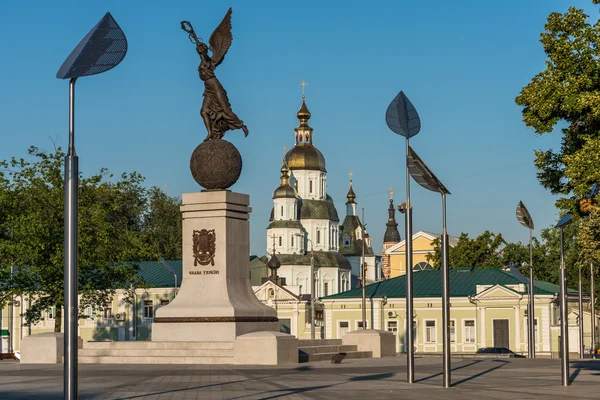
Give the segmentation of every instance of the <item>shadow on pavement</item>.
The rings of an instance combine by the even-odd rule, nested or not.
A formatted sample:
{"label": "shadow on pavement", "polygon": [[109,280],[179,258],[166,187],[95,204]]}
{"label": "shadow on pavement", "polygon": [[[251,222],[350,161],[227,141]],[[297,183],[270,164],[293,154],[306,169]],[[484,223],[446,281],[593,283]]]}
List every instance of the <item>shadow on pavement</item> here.
{"label": "shadow on pavement", "polygon": [[[454,371],[462,369],[479,363],[483,361],[484,360],[477,360],[461,366],[457,367],[451,369],[451,371]],[[434,378],[443,375],[443,372],[440,372],[427,377],[416,380],[414,381],[416,382],[420,382]]]}
{"label": "shadow on pavement", "polygon": [[492,372],[496,370],[505,366],[505,365],[510,363],[509,361],[499,360],[492,360],[495,362],[500,363],[500,364],[496,366],[480,372],[471,376],[455,382],[450,386],[456,386],[472,380]]}

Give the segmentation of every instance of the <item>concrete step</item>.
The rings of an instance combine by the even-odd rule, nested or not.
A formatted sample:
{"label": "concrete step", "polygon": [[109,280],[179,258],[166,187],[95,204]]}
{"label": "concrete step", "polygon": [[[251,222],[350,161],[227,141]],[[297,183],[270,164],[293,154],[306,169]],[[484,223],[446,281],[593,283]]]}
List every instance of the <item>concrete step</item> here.
{"label": "concrete step", "polygon": [[233,353],[233,349],[150,349],[126,349],[122,348],[116,349],[112,348],[108,349],[88,349],[84,348],[79,351],[80,357],[142,357],[146,356],[159,357],[231,357]]}
{"label": "concrete step", "polygon": [[233,356],[225,357],[182,357],[146,356],[136,357],[114,356],[102,356],[98,357],[82,356],[78,358],[79,363],[84,364],[233,364]]}
{"label": "concrete step", "polygon": [[[299,362],[326,361],[331,361],[332,357],[339,354],[339,352],[333,352],[331,353],[305,354],[299,356]],[[372,351],[351,351],[346,353],[345,359],[351,359],[372,358]]]}
{"label": "concrete step", "polygon": [[100,341],[94,342],[90,341],[84,343],[83,349],[92,349],[115,350],[119,349],[136,350],[233,350],[233,341],[213,342],[164,342],[142,341]]}
{"label": "concrete step", "polygon": [[334,346],[309,346],[299,347],[299,351],[307,354],[330,353],[344,352],[357,351],[357,345],[336,345]]}
{"label": "concrete step", "polygon": [[309,339],[305,340],[299,340],[298,343],[299,347],[303,347],[324,346],[338,346],[342,345],[342,340],[340,339],[318,339],[312,340]]}

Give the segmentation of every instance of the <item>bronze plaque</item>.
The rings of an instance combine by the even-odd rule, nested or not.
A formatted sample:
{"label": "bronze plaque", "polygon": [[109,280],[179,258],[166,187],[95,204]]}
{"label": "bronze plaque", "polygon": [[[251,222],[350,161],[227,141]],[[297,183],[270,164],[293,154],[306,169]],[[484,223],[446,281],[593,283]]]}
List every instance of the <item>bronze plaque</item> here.
{"label": "bronze plaque", "polygon": [[214,257],[216,248],[215,239],[215,230],[209,230],[203,229],[199,231],[194,229],[193,233],[193,244],[194,266],[201,265],[209,265],[214,266]]}

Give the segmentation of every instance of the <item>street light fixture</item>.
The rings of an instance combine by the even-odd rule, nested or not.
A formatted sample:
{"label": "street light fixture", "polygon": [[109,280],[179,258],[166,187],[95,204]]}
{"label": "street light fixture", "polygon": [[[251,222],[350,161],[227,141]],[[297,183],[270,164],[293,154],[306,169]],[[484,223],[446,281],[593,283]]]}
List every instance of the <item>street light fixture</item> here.
{"label": "street light fixture", "polygon": [[569,375],[569,360],[568,337],[568,329],[567,290],[565,274],[564,245],[564,227],[572,222],[571,217],[568,213],[559,221],[555,227],[560,229],[560,255],[561,259],[560,264],[560,295],[561,343],[562,352],[561,365],[561,380],[562,386],[570,386]]}
{"label": "street light fixture", "polygon": [[[591,347],[592,359],[596,358],[596,333],[595,298],[594,269],[593,262],[590,262],[590,290],[591,312]],[[598,184],[594,183],[591,188],[589,193],[585,196],[587,200],[588,199],[592,199],[598,192],[600,188]],[[591,213],[590,216],[591,219]]]}
{"label": "street light fixture", "polygon": [[451,385],[451,381],[450,336],[449,332],[450,326],[450,301],[449,278],[449,245],[446,222],[446,195],[451,194],[448,190],[426,165],[419,157],[409,145],[408,167],[410,174],[416,182],[424,188],[441,194],[442,202],[442,221],[443,225],[441,238],[442,260],[442,304],[443,346],[443,386],[448,389]]}
{"label": "street light fixture", "polygon": [[78,349],[78,248],[78,158],[75,151],[74,136],[75,83],[78,78],[103,73],[117,66],[125,57],[127,50],[127,41],[124,34],[109,12],[99,21],[70,54],[59,69],[56,76],[59,79],[69,79],[69,145],[67,154],[65,158],[64,221],[65,228],[64,271],[64,332],[64,399],[73,400],[78,399],[78,371],[77,367]]}
{"label": "street light fixture", "polygon": [[529,229],[529,245],[530,251],[529,274],[529,295],[528,318],[528,358],[535,358],[535,334],[534,327],[535,329],[534,306],[534,284],[533,263],[532,242],[534,223],[527,209],[521,200],[516,208],[516,216],[520,224]]}
{"label": "street light fixture", "polygon": [[407,326],[406,332],[407,358],[407,383],[414,383],[414,344],[413,317],[413,297],[412,250],[412,209],[410,199],[410,193],[409,156],[409,139],[419,133],[421,126],[420,118],[415,108],[403,92],[404,91],[400,91],[390,104],[386,112],[386,122],[391,131],[399,135],[405,137],[406,157],[406,198],[405,237],[406,277],[406,316]]}
{"label": "street light fixture", "polygon": [[[315,283],[314,260],[314,251],[312,239],[306,238],[307,241],[310,245],[311,251],[310,249],[311,255],[311,268],[310,272],[311,280],[310,290],[311,298],[310,324],[311,340],[315,340]],[[295,234],[296,237],[304,238],[304,236],[300,234]]]}

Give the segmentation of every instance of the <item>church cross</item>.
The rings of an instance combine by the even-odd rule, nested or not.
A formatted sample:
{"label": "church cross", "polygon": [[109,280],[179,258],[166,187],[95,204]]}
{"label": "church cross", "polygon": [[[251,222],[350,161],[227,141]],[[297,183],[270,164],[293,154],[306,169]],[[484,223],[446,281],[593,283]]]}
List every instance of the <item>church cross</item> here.
{"label": "church cross", "polygon": [[287,146],[285,143],[283,147],[284,155],[285,156],[287,152]]}
{"label": "church cross", "polygon": [[351,169],[349,173],[349,175],[348,173],[350,179],[350,183],[352,183],[353,175],[353,173]]}
{"label": "church cross", "polygon": [[302,77],[302,80],[300,84],[298,85],[302,87],[302,97],[304,100],[305,96],[305,88],[308,84],[307,81],[306,83]]}
{"label": "church cross", "polygon": [[394,193],[395,192],[391,187],[388,191],[390,199],[390,201],[393,201]]}
{"label": "church cross", "polygon": [[165,195],[167,195],[167,191],[168,187],[166,183],[164,186],[164,191]]}

